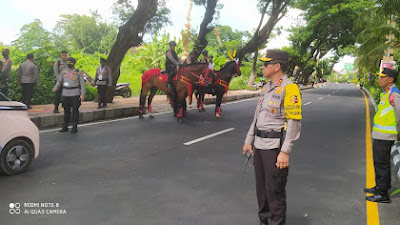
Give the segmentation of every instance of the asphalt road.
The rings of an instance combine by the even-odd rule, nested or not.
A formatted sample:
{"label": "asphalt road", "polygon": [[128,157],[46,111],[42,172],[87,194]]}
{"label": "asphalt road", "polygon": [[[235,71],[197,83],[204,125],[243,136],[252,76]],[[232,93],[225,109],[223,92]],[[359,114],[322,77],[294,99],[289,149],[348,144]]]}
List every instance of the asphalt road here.
{"label": "asphalt road", "polygon": [[[223,119],[216,119],[212,113],[214,108],[207,108],[205,113],[191,111],[183,123],[179,123],[168,113],[156,115],[155,119],[140,120],[136,117],[110,122],[81,126],[77,135],[50,131],[41,133],[41,150],[39,158],[34,161],[26,173],[11,177],[0,177],[0,225],[29,224],[108,225],[112,224],[131,225],[227,225],[245,225],[258,224],[253,165],[248,166],[246,176],[241,180],[245,159],[241,154],[244,139],[252,119],[257,98],[223,105]],[[331,84],[325,87],[303,91],[303,124],[301,137],[290,155],[291,165],[289,175],[287,225],[366,225],[365,194],[361,191],[365,186],[365,102],[361,91],[352,85]],[[189,145],[190,141],[222,130],[227,132]],[[21,211],[17,216],[9,213],[9,203],[19,203]],[[51,203],[45,207],[40,203]]]}

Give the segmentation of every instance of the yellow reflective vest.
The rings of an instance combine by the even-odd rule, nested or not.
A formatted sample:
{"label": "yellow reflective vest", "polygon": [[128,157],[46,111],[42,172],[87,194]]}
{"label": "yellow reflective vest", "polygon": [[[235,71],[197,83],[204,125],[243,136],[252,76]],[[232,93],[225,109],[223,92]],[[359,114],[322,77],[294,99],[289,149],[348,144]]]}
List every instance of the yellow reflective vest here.
{"label": "yellow reflective vest", "polygon": [[373,130],[379,132],[390,134],[397,134],[395,113],[394,109],[389,100],[389,96],[393,92],[389,91],[388,92],[380,94],[380,102],[378,106],[378,110],[374,117],[374,123]]}

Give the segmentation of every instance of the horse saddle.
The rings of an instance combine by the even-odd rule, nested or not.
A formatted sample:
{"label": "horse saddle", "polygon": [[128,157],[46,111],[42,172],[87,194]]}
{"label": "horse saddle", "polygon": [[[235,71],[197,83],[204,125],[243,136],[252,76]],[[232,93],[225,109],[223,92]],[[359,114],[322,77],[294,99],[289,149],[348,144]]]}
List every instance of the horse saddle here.
{"label": "horse saddle", "polygon": [[[164,74],[163,71],[161,71],[161,72],[158,76],[158,80],[162,82],[168,82],[168,74],[167,70]],[[173,79],[173,81],[177,80],[177,75],[175,75]]]}

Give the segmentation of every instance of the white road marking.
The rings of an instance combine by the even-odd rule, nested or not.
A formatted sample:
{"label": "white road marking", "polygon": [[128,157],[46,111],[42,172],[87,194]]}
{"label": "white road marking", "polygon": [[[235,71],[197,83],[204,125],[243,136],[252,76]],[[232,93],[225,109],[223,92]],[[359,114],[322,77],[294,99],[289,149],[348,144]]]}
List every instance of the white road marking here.
{"label": "white road marking", "polygon": [[320,97],[319,100],[323,99],[323,97]]}
{"label": "white road marking", "polygon": [[309,103],[305,103],[303,106],[313,103],[311,102],[307,102]]}
{"label": "white road marking", "polygon": [[236,128],[228,128],[230,129],[226,129],[212,134],[208,135],[205,136],[188,142],[184,143],[184,145],[190,145],[207,139],[223,134],[231,131],[235,129]]}

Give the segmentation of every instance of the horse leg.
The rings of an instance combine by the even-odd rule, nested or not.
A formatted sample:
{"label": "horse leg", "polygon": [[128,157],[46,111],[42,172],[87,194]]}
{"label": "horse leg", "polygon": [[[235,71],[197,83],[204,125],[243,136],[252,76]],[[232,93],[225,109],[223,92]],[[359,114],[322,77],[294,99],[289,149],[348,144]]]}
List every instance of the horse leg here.
{"label": "horse leg", "polygon": [[195,95],[197,103],[197,107],[199,110],[200,104],[200,94],[198,90],[197,89]]}
{"label": "horse leg", "polygon": [[182,115],[183,117],[187,117],[187,105],[186,100],[185,98],[182,102],[182,110],[183,108],[182,112],[183,110]]}
{"label": "horse leg", "polygon": [[157,91],[157,88],[152,87],[150,91],[151,91],[149,96],[148,99],[148,111],[150,114],[149,118],[152,119],[154,118],[152,111],[152,105],[151,107],[152,100],[155,95]]}
{"label": "horse leg", "polygon": [[140,97],[139,110],[139,118],[142,119],[144,118],[143,115],[145,113],[145,109],[144,107],[147,95],[148,89],[145,85],[143,85],[141,91]]}
{"label": "horse leg", "polygon": [[221,118],[222,117],[221,112],[221,106],[222,98],[224,94],[225,93],[220,93],[218,94],[217,94],[216,98],[216,102],[215,115],[217,118]]}
{"label": "horse leg", "polygon": [[199,100],[200,98],[199,112],[205,112],[204,105],[205,92],[199,92],[199,97],[200,95]]}

